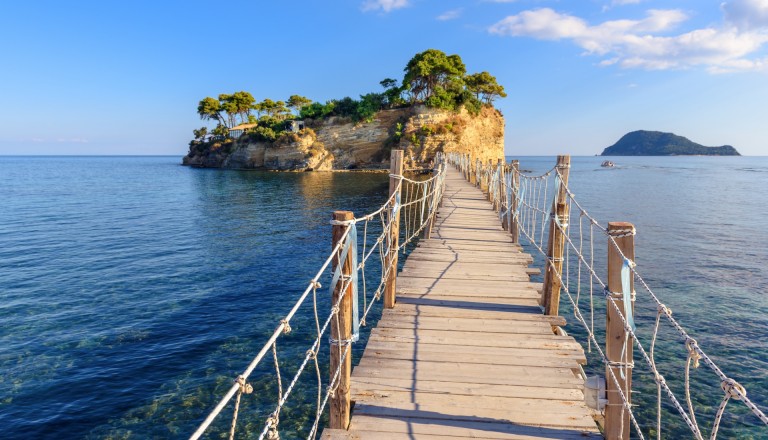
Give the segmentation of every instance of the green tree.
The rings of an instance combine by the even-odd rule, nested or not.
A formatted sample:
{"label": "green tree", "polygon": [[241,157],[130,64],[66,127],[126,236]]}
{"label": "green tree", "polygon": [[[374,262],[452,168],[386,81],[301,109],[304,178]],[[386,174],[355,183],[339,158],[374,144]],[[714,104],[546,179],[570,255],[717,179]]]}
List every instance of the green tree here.
{"label": "green tree", "polygon": [[404,103],[404,101],[401,96],[404,89],[398,86],[398,81],[394,79],[388,78],[383,79],[385,80],[380,81],[380,85],[385,88],[383,95],[385,98],[387,106],[392,107],[398,106]]}
{"label": "green tree", "polygon": [[244,91],[238,91],[228,97],[234,106],[234,110],[240,117],[240,122],[245,123],[249,121],[249,117],[255,103],[255,100],[251,93]]}
{"label": "green tree", "polygon": [[287,102],[287,107],[296,111],[297,116],[301,114],[301,110],[308,105],[312,104],[312,100],[302,96],[296,95],[291,95]]}
{"label": "green tree", "polygon": [[299,113],[301,119],[313,119],[317,118],[322,117],[322,113],[324,105],[318,102],[315,102],[308,105],[309,106],[302,107]]}
{"label": "green tree", "polygon": [[447,91],[455,88],[455,86],[463,84],[463,78],[466,73],[466,67],[458,55],[447,55],[443,52],[435,49],[429,49],[415,55],[407,64],[404,70],[405,75],[402,83],[408,87],[413,101],[425,101],[433,95],[437,87],[441,87]]}
{"label": "green tree", "polygon": [[220,136],[224,137],[228,136],[229,132],[229,128],[225,125],[224,124],[220,124],[215,128],[213,129],[211,133],[216,136]]}
{"label": "green tree", "polygon": [[216,120],[220,124],[225,124],[225,121],[221,113],[222,110],[220,101],[211,97],[207,97],[200,101],[198,105],[197,112],[202,120]]}
{"label": "green tree", "polygon": [[340,100],[336,101],[335,102],[334,114],[341,116],[352,117],[356,116],[358,102],[353,99],[349,97],[345,97]]}
{"label": "green tree", "polygon": [[226,127],[232,127],[236,125],[236,117],[238,113],[237,105],[234,101],[233,95],[225,94],[220,94],[218,97],[220,104],[220,108],[226,113],[227,119]]}
{"label": "green tree", "polygon": [[263,118],[262,113],[269,117],[282,120],[286,119],[291,113],[284,101],[274,101],[271,99],[267,98],[254,106],[258,113],[260,121]]}
{"label": "green tree", "polygon": [[385,89],[390,89],[394,87],[397,87],[397,80],[390,78],[385,78],[384,80],[380,81],[380,85]]}
{"label": "green tree", "polygon": [[504,90],[504,87],[498,84],[496,78],[485,71],[469,75],[464,79],[468,90],[473,93],[476,99],[490,105],[496,99],[500,97],[503,98],[507,96]]}
{"label": "green tree", "polygon": [[194,135],[196,140],[203,142],[208,133],[208,128],[204,126],[199,129],[192,130]]}
{"label": "green tree", "polygon": [[374,115],[386,105],[386,98],[384,94],[374,93],[370,93],[365,95],[362,95],[360,101],[357,102],[355,120],[364,120],[368,122],[372,120]]}

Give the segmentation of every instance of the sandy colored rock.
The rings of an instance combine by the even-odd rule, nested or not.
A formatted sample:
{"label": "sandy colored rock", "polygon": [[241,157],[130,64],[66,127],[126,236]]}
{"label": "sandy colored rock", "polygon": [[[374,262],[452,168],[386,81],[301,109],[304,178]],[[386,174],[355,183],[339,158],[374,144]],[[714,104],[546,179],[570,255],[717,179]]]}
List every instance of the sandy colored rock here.
{"label": "sandy colored rock", "polygon": [[347,118],[332,117],[319,121],[306,120],[308,128],[296,133],[287,133],[274,142],[252,142],[245,136],[227,149],[223,149],[203,154],[197,153],[184,157],[183,165],[237,169],[262,169],[292,171],[328,171],[332,170],[389,168],[390,149],[400,148],[405,151],[406,167],[417,167],[429,164],[437,152],[464,152],[485,162],[504,157],[504,119],[496,109],[485,107],[478,116],[471,115],[465,110],[455,112],[433,109],[419,105],[406,108],[379,111],[370,122],[352,122]]}

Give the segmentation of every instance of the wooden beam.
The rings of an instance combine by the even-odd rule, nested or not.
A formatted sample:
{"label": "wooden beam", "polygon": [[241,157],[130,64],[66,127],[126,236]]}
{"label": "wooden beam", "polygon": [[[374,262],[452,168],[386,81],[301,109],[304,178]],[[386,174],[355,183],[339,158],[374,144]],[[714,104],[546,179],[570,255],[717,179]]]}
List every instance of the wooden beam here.
{"label": "wooden beam", "polygon": [[[338,369],[339,373],[337,381],[337,388],[334,395],[331,399],[329,427],[337,429],[347,429],[349,425],[351,409],[350,382],[352,353],[351,353],[353,286],[349,282],[345,287],[344,278],[351,278],[353,267],[353,263],[349,252],[345,261],[340,261],[340,253],[335,255],[332,264],[334,272],[340,264],[342,275],[334,289],[332,296],[332,306],[339,303],[338,319],[331,319],[331,337],[335,342],[330,343],[330,359],[329,384],[333,379]],[[333,241],[333,249],[338,244],[349,225],[333,225],[332,233]],[[353,213],[349,211],[334,211],[333,216],[334,221],[347,221],[355,219]]]}
{"label": "wooden beam", "polygon": [[[631,402],[631,390],[632,372],[631,368],[622,369],[620,365],[632,364],[633,358],[633,341],[623,325],[622,317],[626,317],[623,300],[620,295],[612,294],[608,301],[606,323],[606,356],[609,362],[620,366],[606,366],[606,390],[608,401],[605,410],[605,436],[609,439],[629,439],[630,425],[630,414],[623,405],[623,401],[615,383],[611,376],[612,371],[628,401]],[[608,222],[608,288],[610,292],[618,293],[622,292],[621,272],[624,260],[620,254],[634,262],[634,227],[631,223],[623,222]],[[634,292],[633,278],[630,274],[630,292]],[[612,239],[621,250],[621,254],[612,243]],[[632,313],[634,313],[634,299],[632,299]]]}

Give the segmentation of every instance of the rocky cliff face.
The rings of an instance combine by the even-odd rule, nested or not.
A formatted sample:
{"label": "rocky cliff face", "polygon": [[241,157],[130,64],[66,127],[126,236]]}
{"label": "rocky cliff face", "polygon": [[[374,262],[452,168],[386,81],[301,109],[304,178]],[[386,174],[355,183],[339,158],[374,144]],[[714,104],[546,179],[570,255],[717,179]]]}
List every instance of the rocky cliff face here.
{"label": "rocky cliff face", "polygon": [[183,161],[183,165],[243,169],[293,170],[295,171],[387,168],[391,149],[398,148],[405,150],[406,166],[416,166],[429,163],[437,152],[467,152],[484,161],[503,158],[504,144],[504,120],[498,111],[492,108],[484,108],[478,116],[473,116],[464,111],[457,113],[431,109],[421,106],[414,106],[409,108],[386,110],[377,113],[372,122],[355,123],[337,118],[331,118],[320,121],[307,121],[310,128],[297,133],[285,134],[274,142],[249,142],[246,135],[227,148],[209,149],[203,152],[192,149]]}

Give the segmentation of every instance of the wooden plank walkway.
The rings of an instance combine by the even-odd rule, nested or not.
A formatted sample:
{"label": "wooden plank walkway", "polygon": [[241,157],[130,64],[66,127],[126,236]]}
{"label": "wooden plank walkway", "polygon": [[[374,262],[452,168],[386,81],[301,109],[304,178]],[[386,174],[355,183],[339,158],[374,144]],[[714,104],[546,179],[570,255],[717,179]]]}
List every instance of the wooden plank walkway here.
{"label": "wooden plank walkway", "polygon": [[354,408],[349,431],[325,429],[322,436],[324,440],[477,438],[498,439],[565,439],[602,438],[583,400],[583,380],[574,373],[585,360],[583,349],[573,338],[553,334],[551,325],[564,325],[563,318],[543,316],[537,302],[541,285],[529,281],[531,257],[514,244],[481,192],[467,182],[451,167],[447,179],[445,197],[431,239],[422,241],[408,258],[397,280],[397,303],[394,309],[385,310],[377,328],[373,329],[363,357],[353,371],[351,389]]}

